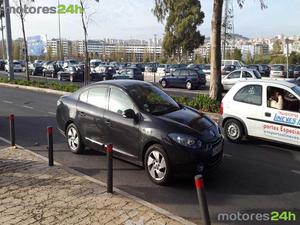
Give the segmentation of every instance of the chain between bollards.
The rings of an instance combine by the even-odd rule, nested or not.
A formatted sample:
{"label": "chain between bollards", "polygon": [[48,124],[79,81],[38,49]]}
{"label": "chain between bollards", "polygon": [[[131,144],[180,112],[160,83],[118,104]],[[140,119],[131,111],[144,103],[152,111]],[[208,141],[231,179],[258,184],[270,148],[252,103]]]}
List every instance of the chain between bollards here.
{"label": "chain between bollards", "polygon": [[107,162],[107,193],[113,193],[113,146],[112,144],[108,144],[109,145],[106,145]]}
{"label": "chain between bollards", "polygon": [[204,188],[204,184],[202,175],[198,175],[196,176],[195,177],[195,184],[197,192],[199,204],[201,214],[201,218],[204,223],[204,225],[211,225],[209,213],[206,197]]}
{"label": "chain between bollards", "polygon": [[49,166],[53,166],[54,165],[53,158],[53,129],[50,125],[48,128],[47,126],[47,132],[48,148],[48,160]]}
{"label": "chain between bollards", "polygon": [[10,114],[9,117],[10,133],[10,137],[11,145],[12,147],[16,147],[15,138],[15,118],[14,114]]}

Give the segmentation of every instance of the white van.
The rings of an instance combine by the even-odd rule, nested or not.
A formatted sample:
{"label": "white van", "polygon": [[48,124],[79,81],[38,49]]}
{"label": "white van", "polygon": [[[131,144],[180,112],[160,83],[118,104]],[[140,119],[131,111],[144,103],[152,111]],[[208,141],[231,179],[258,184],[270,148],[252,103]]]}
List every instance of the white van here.
{"label": "white van", "polygon": [[225,96],[222,101],[221,106],[222,119],[221,124],[224,129],[225,135],[230,142],[240,142],[244,136],[251,136],[278,142],[286,143],[300,147],[300,87],[295,84],[285,81],[267,80],[252,80],[250,81],[243,81],[236,84]]}

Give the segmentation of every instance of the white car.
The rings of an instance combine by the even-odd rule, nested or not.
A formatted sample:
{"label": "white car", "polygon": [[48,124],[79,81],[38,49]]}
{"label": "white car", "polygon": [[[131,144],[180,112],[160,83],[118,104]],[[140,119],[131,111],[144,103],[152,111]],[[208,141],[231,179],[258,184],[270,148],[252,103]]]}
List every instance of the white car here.
{"label": "white car", "polygon": [[261,80],[253,81],[239,82],[226,94],[221,103],[221,111],[222,117],[221,124],[224,129],[225,135],[230,142],[237,142],[241,141],[243,137],[251,136],[255,137],[294,145],[300,147],[300,87],[293,83],[282,81],[271,80],[269,81]]}
{"label": "white car", "polygon": [[157,69],[157,73],[161,76],[163,76],[170,73],[170,65],[164,64],[162,64],[158,66]]}
{"label": "white car", "polygon": [[222,78],[222,82],[223,90],[226,91],[230,90],[237,82],[243,81],[251,79],[261,79],[261,75],[257,70],[247,69],[238,69],[240,70],[236,70],[230,73],[224,77]]}
{"label": "white car", "polygon": [[[14,72],[22,72],[23,69],[21,63],[19,62],[15,62],[17,61],[13,62],[13,68]],[[5,71],[8,72],[9,70],[9,66],[7,62],[5,66]]]}

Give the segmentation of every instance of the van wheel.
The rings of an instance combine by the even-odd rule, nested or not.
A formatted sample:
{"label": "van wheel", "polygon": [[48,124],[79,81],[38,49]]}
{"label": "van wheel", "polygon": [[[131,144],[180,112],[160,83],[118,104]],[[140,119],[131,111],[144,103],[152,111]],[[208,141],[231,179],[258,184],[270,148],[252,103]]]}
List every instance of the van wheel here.
{"label": "van wheel", "polygon": [[80,134],[75,124],[71,123],[67,128],[66,131],[66,135],[69,149],[70,149],[72,153],[78,154],[83,152],[84,148],[85,148],[83,142],[82,142]]}
{"label": "van wheel", "polygon": [[242,125],[238,120],[234,119],[230,119],[225,122],[224,131],[225,131],[225,135],[230,142],[237,143],[241,141],[244,135],[244,129]]}
{"label": "van wheel", "polygon": [[186,84],[186,88],[189,90],[193,89],[192,88],[192,84],[189,80]]}
{"label": "van wheel", "polygon": [[171,169],[168,157],[161,145],[156,144],[149,147],[145,155],[144,163],[146,171],[151,181],[156,184],[161,185],[166,185],[169,183],[171,176]]}

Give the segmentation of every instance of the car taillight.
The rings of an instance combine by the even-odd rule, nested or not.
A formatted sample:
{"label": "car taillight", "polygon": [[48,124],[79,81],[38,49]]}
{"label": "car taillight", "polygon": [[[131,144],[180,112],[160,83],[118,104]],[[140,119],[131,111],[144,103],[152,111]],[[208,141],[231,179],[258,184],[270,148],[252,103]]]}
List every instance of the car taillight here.
{"label": "car taillight", "polygon": [[222,116],[224,111],[223,110],[223,102],[221,102],[220,109],[220,113]]}

